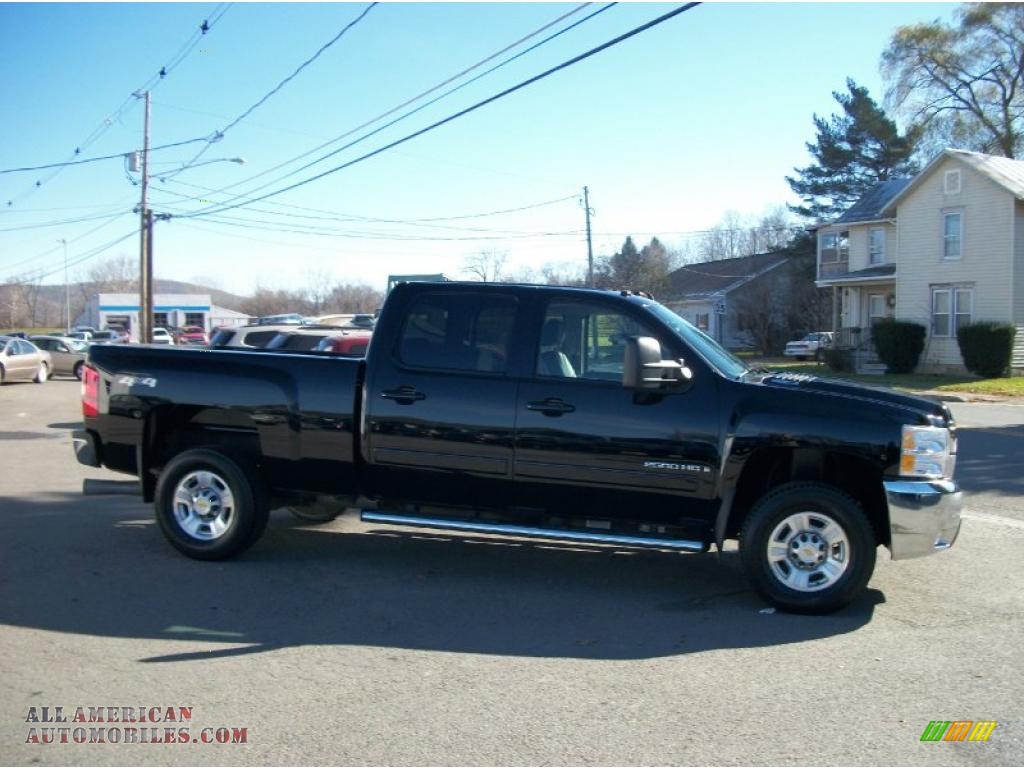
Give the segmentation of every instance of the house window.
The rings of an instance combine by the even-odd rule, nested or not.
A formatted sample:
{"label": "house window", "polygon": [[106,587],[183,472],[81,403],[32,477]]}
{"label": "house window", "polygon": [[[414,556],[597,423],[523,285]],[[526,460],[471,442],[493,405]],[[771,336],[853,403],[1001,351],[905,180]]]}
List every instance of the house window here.
{"label": "house window", "polygon": [[886,318],[886,298],[884,294],[869,294],[869,319],[872,326]]}
{"label": "house window", "polygon": [[944,239],[943,254],[943,259],[960,259],[962,251],[962,214],[961,212],[943,214],[943,235]]}
{"label": "house window", "polygon": [[932,293],[932,335],[939,337],[946,337],[955,336],[959,329],[971,323],[973,312],[973,288],[933,288]]}
{"label": "house window", "polygon": [[709,330],[709,313],[698,313],[695,317],[695,326],[700,330],[706,332]]}
{"label": "house window", "polygon": [[847,262],[849,258],[849,232],[845,232],[830,233],[823,235],[821,239],[821,261],[824,263]]}
{"label": "house window", "polygon": [[869,263],[873,265],[885,264],[885,230],[881,228],[872,228],[869,233]]}
{"label": "house window", "polygon": [[959,194],[961,190],[961,175],[960,170],[949,170],[944,173],[944,193],[947,195]]}

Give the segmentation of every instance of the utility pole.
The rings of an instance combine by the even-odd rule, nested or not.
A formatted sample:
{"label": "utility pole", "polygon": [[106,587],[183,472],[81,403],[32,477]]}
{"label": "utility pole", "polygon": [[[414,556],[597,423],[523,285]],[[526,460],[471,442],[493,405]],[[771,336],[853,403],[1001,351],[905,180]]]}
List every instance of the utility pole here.
{"label": "utility pole", "polygon": [[586,185],[583,189],[584,195],[584,206],[586,217],[586,226],[588,259],[588,275],[587,286],[593,288],[594,286],[594,270],[591,231],[591,215],[593,212],[589,205],[589,191]]}
{"label": "utility pole", "polygon": [[67,240],[63,238],[59,241],[63,244],[64,256],[65,297],[65,316],[66,320],[65,327],[65,332],[70,332],[71,328],[70,321],[70,307],[68,269],[67,246]]}
{"label": "utility pole", "polygon": [[139,323],[139,342],[144,343],[152,343],[152,214],[148,207],[147,193],[148,189],[148,158],[150,135],[151,94],[147,90],[143,95],[145,100],[144,141],[142,156],[141,200],[140,209],[140,300]]}

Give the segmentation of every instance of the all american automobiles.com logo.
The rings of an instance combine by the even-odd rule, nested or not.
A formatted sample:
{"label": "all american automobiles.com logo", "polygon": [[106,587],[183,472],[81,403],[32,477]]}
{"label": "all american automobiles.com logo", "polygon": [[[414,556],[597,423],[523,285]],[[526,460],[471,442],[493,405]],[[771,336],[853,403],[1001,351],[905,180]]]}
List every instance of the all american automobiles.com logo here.
{"label": "all american automobiles.com logo", "polygon": [[25,744],[248,744],[248,728],[224,726],[196,728],[192,723],[193,707],[157,706],[131,706],[127,707],[105,706],[77,706],[73,711],[62,706],[34,706],[29,708],[25,722],[29,725]]}

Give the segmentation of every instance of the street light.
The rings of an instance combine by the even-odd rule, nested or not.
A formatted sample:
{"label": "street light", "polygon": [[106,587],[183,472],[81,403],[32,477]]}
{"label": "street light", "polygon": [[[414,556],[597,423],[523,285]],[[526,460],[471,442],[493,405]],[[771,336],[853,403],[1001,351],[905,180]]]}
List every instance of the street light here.
{"label": "street light", "polygon": [[63,238],[58,241],[63,245],[64,255],[65,298],[65,331],[70,333],[70,305],[69,292],[68,269],[67,244],[67,240]]}
{"label": "street light", "polygon": [[247,162],[245,158],[241,157],[236,157],[232,158],[220,158],[208,160],[200,163],[193,164],[181,163],[179,168],[175,169],[169,173],[156,177],[162,182],[174,177],[184,171],[214,163],[225,162],[229,162],[243,165]]}

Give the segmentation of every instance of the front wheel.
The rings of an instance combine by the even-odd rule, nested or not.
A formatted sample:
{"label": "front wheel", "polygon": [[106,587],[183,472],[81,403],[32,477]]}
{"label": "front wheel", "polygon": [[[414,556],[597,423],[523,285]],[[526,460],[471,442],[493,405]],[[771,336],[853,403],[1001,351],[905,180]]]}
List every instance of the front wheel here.
{"label": "front wheel", "polygon": [[828,613],[847,605],[863,593],[874,570],[877,544],[871,524],[858,503],[839,489],[819,483],[796,482],[784,485],[769,493],[756,504],[745,522],[741,536],[741,558],[745,572],[753,587],[761,596],[783,610],[799,613]]}
{"label": "front wheel", "polygon": [[33,380],[36,383],[45,383],[49,377],[49,369],[46,363],[41,363]]}
{"label": "front wheel", "polygon": [[76,363],[73,369],[73,374],[75,379],[81,381],[83,377],[84,362],[80,361],[81,362]]}
{"label": "front wheel", "polygon": [[162,531],[172,546],[189,557],[202,560],[217,560],[229,558],[246,550],[260,538],[268,523],[268,510],[264,495],[252,472],[245,472],[241,463],[215,449],[201,448],[186,451],[176,456],[164,467],[157,484],[155,496],[156,517]]}

